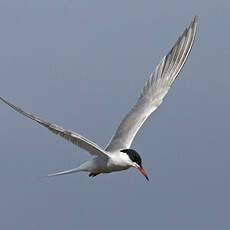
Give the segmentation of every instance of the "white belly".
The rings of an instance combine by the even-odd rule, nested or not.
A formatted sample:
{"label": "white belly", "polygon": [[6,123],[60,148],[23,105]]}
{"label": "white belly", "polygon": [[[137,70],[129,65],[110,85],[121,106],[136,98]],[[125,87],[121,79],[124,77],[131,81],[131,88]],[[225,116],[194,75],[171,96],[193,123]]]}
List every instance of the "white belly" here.
{"label": "white belly", "polygon": [[112,173],[110,172],[125,170],[131,167],[130,160],[126,154],[122,153],[118,153],[114,154],[111,154],[110,158],[107,160],[108,159],[103,159],[99,157],[94,158],[84,163],[79,167],[82,171],[86,171],[96,173]]}

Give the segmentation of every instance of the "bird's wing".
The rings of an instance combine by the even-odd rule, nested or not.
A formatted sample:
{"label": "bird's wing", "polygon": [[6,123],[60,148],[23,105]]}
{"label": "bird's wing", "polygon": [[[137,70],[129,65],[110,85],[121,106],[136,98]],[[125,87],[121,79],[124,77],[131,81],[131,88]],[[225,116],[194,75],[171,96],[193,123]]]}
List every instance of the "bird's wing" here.
{"label": "bird's wing", "polygon": [[5,100],[4,98],[0,97],[0,100],[7,104],[9,106],[16,111],[25,116],[29,118],[43,126],[47,128],[54,133],[60,136],[76,145],[90,153],[92,155],[100,156],[105,158],[109,157],[105,150],[104,150],[96,144],[93,142],[82,136],[77,133],[67,130],[53,123],[48,122],[43,120],[38,117],[24,111],[20,108]]}
{"label": "bird's wing", "polygon": [[195,17],[189,26],[178,39],[173,47],[170,51],[162,60],[157,66],[155,70],[151,74],[143,89],[143,90],[137,101],[137,102],[131,110],[122,121],[116,131],[109,144],[107,145],[106,150],[112,152],[121,149],[129,148],[136,134],[142,125],[152,112],[156,110],[161,103],[162,103],[163,99],[168,92],[172,84],[178,75],[184,64],[189,54],[193,44],[195,36],[197,25],[197,17]]}

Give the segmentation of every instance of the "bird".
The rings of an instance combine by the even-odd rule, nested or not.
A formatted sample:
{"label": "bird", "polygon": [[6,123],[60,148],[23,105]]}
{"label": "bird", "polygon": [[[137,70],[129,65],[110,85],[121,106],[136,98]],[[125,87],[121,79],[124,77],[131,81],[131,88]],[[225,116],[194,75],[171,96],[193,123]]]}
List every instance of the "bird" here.
{"label": "bird", "polygon": [[135,104],[121,122],[110,141],[104,149],[92,141],[77,133],[63,128],[60,126],[42,119],[30,113],[26,112],[17,106],[0,96],[0,100],[9,106],[14,110],[28,118],[36,122],[40,125],[48,129],[55,134],[78,146],[93,156],[91,158],[77,167],[72,169],[53,173],[46,175],[50,177],[71,174],[79,172],[87,172],[90,177],[94,177],[100,174],[111,173],[117,171],[126,170],[130,168],[136,168],[149,182],[149,178],[142,164],[142,159],[139,153],[130,147],[138,131],[149,116],[159,107],[185,63],[193,45],[197,28],[197,16],[195,16],[192,21],[177,40],[169,52],[163,58],[153,71],[151,73],[146,83]]}

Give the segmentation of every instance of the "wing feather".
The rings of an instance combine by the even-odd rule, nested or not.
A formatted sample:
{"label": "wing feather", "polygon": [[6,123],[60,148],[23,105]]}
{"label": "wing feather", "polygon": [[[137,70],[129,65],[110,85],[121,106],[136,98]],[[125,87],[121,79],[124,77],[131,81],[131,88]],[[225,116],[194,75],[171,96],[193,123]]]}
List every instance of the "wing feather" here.
{"label": "wing feather", "polygon": [[106,151],[114,152],[115,151],[121,149],[129,148],[136,134],[142,125],[152,112],[156,110],[161,103],[162,103],[163,99],[168,92],[172,84],[178,75],[184,64],[189,54],[193,44],[196,32],[197,24],[197,17],[195,17],[189,26],[178,39],[168,54],[164,56],[161,62],[157,66],[150,76],[143,89],[137,101],[137,102],[120,124],[111,140],[107,146]]}
{"label": "wing feather", "polygon": [[0,97],[1,102],[2,101],[16,111],[25,116],[31,119],[44,127],[48,128],[49,130],[55,134],[60,136],[65,139],[69,141],[83,149],[90,153],[91,155],[95,155],[103,157],[108,158],[108,155],[105,150],[104,150],[96,144],[88,139],[75,132],[70,131],[63,128],[53,123],[51,123],[41,119],[38,117],[30,113],[23,111],[22,109],[7,101],[4,98]]}

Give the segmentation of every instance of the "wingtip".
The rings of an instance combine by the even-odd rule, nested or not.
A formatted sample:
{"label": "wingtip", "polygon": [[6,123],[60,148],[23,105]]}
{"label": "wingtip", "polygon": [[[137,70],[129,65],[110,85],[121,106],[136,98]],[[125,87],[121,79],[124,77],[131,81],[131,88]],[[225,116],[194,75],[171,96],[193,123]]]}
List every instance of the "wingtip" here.
{"label": "wingtip", "polygon": [[194,38],[196,36],[197,28],[198,21],[198,17],[199,16],[195,15],[193,21],[192,20],[192,25],[194,32]]}
{"label": "wingtip", "polygon": [[195,28],[195,31],[197,26],[198,21],[198,17],[199,16],[195,15],[192,21],[190,26],[194,28]]}
{"label": "wingtip", "polygon": [[2,97],[0,95],[0,100],[5,103],[7,101]]}
{"label": "wingtip", "polygon": [[198,19],[198,15],[195,15],[193,19],[193,22],[196,23],[197,23]]}

